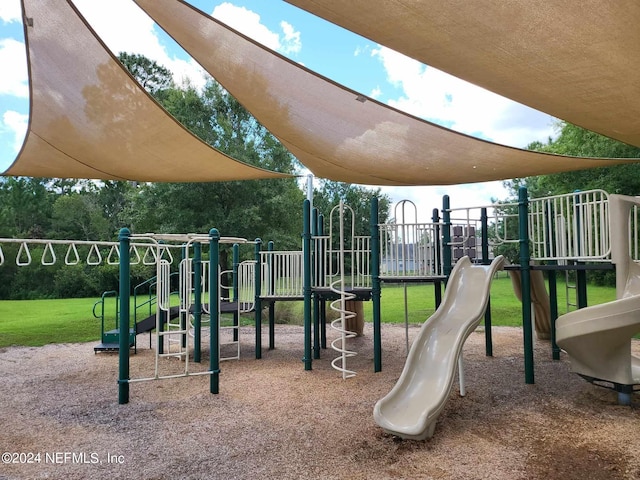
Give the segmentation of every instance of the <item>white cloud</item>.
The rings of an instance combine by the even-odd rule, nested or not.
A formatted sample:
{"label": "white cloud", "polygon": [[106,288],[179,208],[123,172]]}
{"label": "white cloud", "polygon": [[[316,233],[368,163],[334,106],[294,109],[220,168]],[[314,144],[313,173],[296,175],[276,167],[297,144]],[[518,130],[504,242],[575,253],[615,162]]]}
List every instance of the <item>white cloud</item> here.
{"label": "white cloud", "polygon": [[212,16],[274,51],[278,51],[284,54],[290,54],[300,52],[302,45],[300,38],[300,32],[295,30],[293,26],[284,20],[279,23],[282,30],[282,37],[277,33],[272,31],[262,23],[260,15],[244,7],[238,7],[230,3],[225,2],[215,7],[213,11]]}
{"label": "white cloud", "polygon": [[7,23],[16,22],[20,20],[21,16],[21,11],[20,2],[17,0],[2,0],[0,3],[0,19],[3,23]]}
{"label": "white cloud", "polygon": [[299,53],[302,47],[301,39],[300,38],[301,34],[298,30],[297,32],[292,25],[285,21],[281,21],[280,26],[283,32],[284,37],[281,49],[282,53],[287,54],[292,54]]}
{"label": "white cloud", "polygon": [[28,75],[26,61],[26,53],[24,43],[18,41],[10,38],[0,39],[0,65],[11,66],[10,68],[3,68],[3,72],[0,76],[0,94],[5,94],[27,99],[29,94],[28,85]]}
{"label": "white cloud", "polygon": [[380,60],[386,72],[388,81],[403,92],[400,97],[388,101],[389,105],[417,116],[443,125],[457,131],[507,145],[522,148],[533,140],[545,140],[554,134],[552,117],[511,101],[503,97],[471,84],[384,47],[380,47],[372,50],[372,55]]}
{"label": "white cloud", "polygon": [[232,28],[246,35],[273,50],[278,50],[280,47],[280,42],[278,34],[269,30],[266,26],[261,23],[260,15],[243,7],[238,7],[230,3],[222,3],[214,8],[212,16],[226,24]]}
{"label": "white cloud", "polygon": [[14,111],[9,110],[4,112],[2,119],[2,131],[10,131],[14,137],[14,141],[12,145],[14,153],[17,154],[22,146],[27,129],[28,123],[28,115],[18,113]]}
{"label": "white cloud", "polygon": [[[371,55],[379,59],[385,70],[388,82],[402,92],[399,97],[388,101],[391,106],[457,131],[506,145],[522,148],[534,140],[546,141],[549,136],[555,136],[553,118],[461,80],[436,69],[425,65],[385,47],[379,47],[372,50]],[[503,200],[511,194],[500,181],[490,182],[460,185],[413,187],[383,187],[382,192],[388,194],[394,203],[404,199],[412,200],[418,206],[419,221],[430,221],[433,208],[442,209],[442,195],[449,195],[451,208],[490,206],[493,199]]]}
{"label": "white cloud", "polygon": [[372,98],[377,99],[382,95],[382,91],[379,86],[377,86],[370,92],[369,96]]}

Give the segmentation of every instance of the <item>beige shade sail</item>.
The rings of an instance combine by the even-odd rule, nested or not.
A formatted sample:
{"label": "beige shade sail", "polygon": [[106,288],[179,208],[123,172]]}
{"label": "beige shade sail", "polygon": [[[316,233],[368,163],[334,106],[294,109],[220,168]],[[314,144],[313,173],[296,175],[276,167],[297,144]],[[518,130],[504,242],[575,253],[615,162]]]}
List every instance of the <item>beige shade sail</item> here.
{"label": "beige shade sail", "polygon": [[290,3],[352,31],[422,62],[538,110],[621,141],[640,147],[640,4],[637,0],[407,0],[285,0]]}
{"label": "beige shade sail", "polygon": [[[429,185],[456,184],[506,179],[613,165],[630,161],[617,159],[590,159],[556,156],[506,147],[457,133],[401,112],[330,81],[264,47],[180,0],[134,0],[140,6],[268,129],[308,168],[317,176],[339,181],[373,185]],[[350,2],[332,2],[336,5]]]}
{"label": "beige shade sail", "polygon": [[27,135],[21,151],[13,164],[3,175],[19,176],[130,180],[159,182],[164,181],[189,182],[276,178],[289,176],[256,168],[234,160],[204,143],[190,133],[156,103],[110,53],[71,3],[65,0],[22,0],[30,81],[30,118]]}

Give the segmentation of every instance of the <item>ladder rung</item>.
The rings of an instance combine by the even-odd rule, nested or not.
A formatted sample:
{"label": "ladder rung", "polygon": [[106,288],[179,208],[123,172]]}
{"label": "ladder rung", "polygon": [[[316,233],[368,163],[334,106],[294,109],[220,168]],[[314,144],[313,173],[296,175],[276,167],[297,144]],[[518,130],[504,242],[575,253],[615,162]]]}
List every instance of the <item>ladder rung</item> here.
{"label": "ladder rung", "polygon": [[158,353],[158,357],[182,357],[188,354],[187,350],[182,352],[162,353],[163,354]]}
{"label": "ladder rung", "polygon": [[189,331],[185,329],[186,330],[166,330],[159,332],[157,332],[157,335],[161,336],[172,335],[186,335]]}

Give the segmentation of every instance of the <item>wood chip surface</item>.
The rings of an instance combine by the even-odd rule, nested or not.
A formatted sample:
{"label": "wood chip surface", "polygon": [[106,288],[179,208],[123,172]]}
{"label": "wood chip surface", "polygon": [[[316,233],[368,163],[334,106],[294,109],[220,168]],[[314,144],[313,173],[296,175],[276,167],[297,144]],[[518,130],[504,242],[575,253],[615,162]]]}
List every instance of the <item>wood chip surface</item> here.
{"label": "wood chip surface", "polygon": [[[535,385],[525,385],[522,329],[505,327],[493,327],[493,358],[485,355],[485,335],[482,329],[471,334],[464,348],[467,395],[461,398],[455,385],[431,440],[405,442],[383,432],[373,421],[373,405],[392,388],[400,374],[406,355],[404,326],[382,325],[383,372],[374,374],[371,324],[365,326],[365,336],[350,340],[350,347],[359,353],[347,364],[359,374],[345,381],[329,364],[337,353],[324,349],[310,372],[303,369],[303,327],[277,325],[275,350],[269,350],[266,328],[263,337],[263,359],[254,359],[253,328],[242,328],[242,360],[221,363],[220,394],[210,395],[207,375],[130,384],[130,404],[117,404],[118,355],[93,353],[94,343],[52,345],[35,348],[12,347],[0,350],[0,452],[12,453],[16,463],[0,463],[0,479],[164,479],[169,478],[192,479],[529,479],[640,479],[640,413],[636,397],[632,406],[618,406],[616,393],[590,384],[572,373],[565,353],[559,361],[552,361],[549,341],[535,341]],[[138,337],[138,354],[131,357],[131,378],[153,375],[154,357],[145,335]],[[178,359],[160,359],[166,373],[181,368]],[[205,349],[202,366],[193,365],[194,370],[206,369],[209,352]],[[418,333],[418,326],[409,327],[410,339]],[[640,353],[640,344],[634,341],[632,351]]]}

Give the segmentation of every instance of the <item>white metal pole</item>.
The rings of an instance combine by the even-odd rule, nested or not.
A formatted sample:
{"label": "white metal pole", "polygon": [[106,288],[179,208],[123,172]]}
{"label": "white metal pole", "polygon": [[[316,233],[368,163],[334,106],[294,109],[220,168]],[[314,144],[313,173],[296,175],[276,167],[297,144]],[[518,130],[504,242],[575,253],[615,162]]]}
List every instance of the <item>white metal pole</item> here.
{"label": "white metal pole", "polygon": [[466,394],[464,371],[463,353],[461,350],[458,360],[459,386],[460,384],[460,396],[464,397]]}
{"label": "white metal pole", "polygon": [[409,324],[408,317],[408,311],[407,288],[407,283],[405,282],[403,283],[404,289],[404,297],[405,329],[406,351],[408,356],[409,350],[409,345],[408,324]]}

